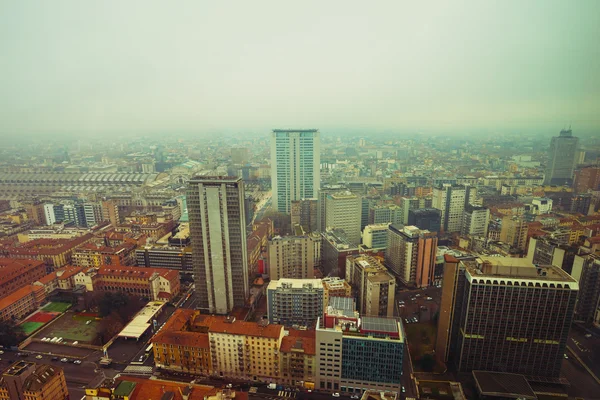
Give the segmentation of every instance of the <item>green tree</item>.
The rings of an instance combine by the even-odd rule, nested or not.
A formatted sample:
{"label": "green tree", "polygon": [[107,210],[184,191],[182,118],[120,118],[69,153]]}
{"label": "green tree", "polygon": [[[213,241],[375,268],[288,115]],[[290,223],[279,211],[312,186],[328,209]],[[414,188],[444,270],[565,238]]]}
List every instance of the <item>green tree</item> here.
{"label": "green tree", "polygon": [[0,321],[0,345],[7,347],[16,346],[24,339],[24,335],[22,331],[11,321]]}

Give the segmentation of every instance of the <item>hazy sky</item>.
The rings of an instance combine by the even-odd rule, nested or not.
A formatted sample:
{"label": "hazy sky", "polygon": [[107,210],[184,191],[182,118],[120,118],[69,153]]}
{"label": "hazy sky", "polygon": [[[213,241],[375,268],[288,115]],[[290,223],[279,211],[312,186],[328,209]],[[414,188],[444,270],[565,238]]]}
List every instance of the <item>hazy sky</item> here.
{"label": "hazy sky", "polygon": [[255,132],[276,127],[317,127],[323,131],[344,129],[446,131],[547,131],[553,135],[570,122],[575,132],[600,132],[600,0],[434,1],[164,1],[46,1],[0,0],[0,135],[39,133],[128,133],[245,131]]}

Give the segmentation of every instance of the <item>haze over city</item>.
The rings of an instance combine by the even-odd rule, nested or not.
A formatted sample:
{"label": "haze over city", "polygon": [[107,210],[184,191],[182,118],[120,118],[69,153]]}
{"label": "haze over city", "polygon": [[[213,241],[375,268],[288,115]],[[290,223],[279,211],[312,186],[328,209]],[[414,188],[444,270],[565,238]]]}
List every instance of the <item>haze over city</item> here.
{"label": "haze over city", "polygon": [[599,128],[600,60],[600,6],[595,0],[573,2],[552,0],[485,2],[470,1],[434,2],[385,1],[372,4],[356,1],[306,2],[291,4],[275,1],[225,3],[186,1],[172,3],[140,1],[108,1],[89,3],[67,0],[51,2],[3,2],[0,18],[0,49],[3,58],[0,75],[0,134],[4,139],[16,135],[66,134],[71,135],[187,134],[244,133],[263,134],[273,127],[318,127],[324,132],[340,134],[359,131],[380,132],[458,134],[489,133],[548,133],[572,124],[582,136],[593,135]]}

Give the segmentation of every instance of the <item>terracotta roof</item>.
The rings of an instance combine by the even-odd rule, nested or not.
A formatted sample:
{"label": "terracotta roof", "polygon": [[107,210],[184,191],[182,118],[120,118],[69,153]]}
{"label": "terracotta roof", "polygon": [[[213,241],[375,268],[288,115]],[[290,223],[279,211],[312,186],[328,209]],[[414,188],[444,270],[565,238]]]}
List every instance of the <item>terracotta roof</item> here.
{"label": "terracotta roof", "polygon": [[45,289],[41,286],[29,285],[20,289],[1,299],[0,300],[0,311],[19,301],[25,297],[30,295],[40,289],[43,290]]}
{"label": "terracotta roof", "polygon": [[44,262],[39,260],[24,259],[0,258],[0,285],[2,285],[8,281],[24,273],[29,270],[37,268],[44,264]]}
{"label": "terracotta roof", "polygon": [[[131,396],[128,398],[131,400],[136,400],[161,399],[164,393],[169,392],[173,393],[172,400],[183,400],[182,393],[189,385],[188,383],[181,383],[172,381],[160,380],[152,380],[145,378],[130,376],[120,376],[116,382],[128,381],[136,384]],[[217,391],[213,386],[193,385],[189,398],[189,400],[204,400],[205,396],[215,395]],[[236,399],[238,398],[236,392]]]}
{"label": "terracotta roof", "polygon": [[316,354],[316,330],[303,330],[289,329],[289,335],[283,337],[280,350],[282,352],[291,353],[295,349],[302,349],[305,354],[314,355]]}
{"label": "terracotta roof", "polygon": [[25,379],[23,386],[24,390],[34,392],[41,391],[45,384],[51,380],[56,376],[61,374],[63,371],[61,367],[44,364],[39,364],[35,366],[35,371]]}
{"label": "terracotta roof", "polygon": [[208,349],[209,347],[208,333],[192,332],[183,329],[192,318],[195,313],[195,310],[185,309],[177,309],[173,315],[168,320],[164,326],[150,341],[154,343],[180,345]]}
{"label": "terracotta roof", "polygon": [[98,269],[98,274],[102,276],[132,276],[149,279],[155,272],[164,278],[170,280],[179,279],[179,271],[161,268],[134,267],[128,266],[103,266]]}
{"label": "terracotta roof", "polygon": [[85,243],[94,237],[92,233],[90,233],[71,239],[36,239],[22,244],[18,246],[10,247],[6,249],[9,254],[20,254],[43,255],[55,255],[63,253],[73,249]]}
{"label": "terracotta roof", "polygon": [[66,266],[55,271],[56,275],[59,280],[63,280],[68,279],[75,275],[83,270],[83,268],[81,267],[77,267],[69,265]]}
{"label": "terracotta roof", "polygon": [[[257,323],[237,320],[232,323],[226,321],[226,317],[208,316],[199,324],[202,325],[209,326],[209,331],[212,333],[220,333],[240,335],[251,336],[276,339],[280,336],[283,329],[283,325],[271,324],[262,327]],[[194,324],[198,326],[198,318]]]}
{"label": "terracotta roof", "polygon": [[56,272],[52,272],[51,274],[48,274],[41,278],[36,281],[44,285],[45,285],[56,279]]}

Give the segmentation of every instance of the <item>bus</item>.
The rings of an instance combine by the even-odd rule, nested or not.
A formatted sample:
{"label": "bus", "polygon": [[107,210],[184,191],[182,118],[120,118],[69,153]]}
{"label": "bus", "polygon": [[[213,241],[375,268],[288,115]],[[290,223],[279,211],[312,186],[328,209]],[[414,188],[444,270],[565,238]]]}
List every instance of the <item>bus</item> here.
{"label": "bus", "polygon": [[152,352],[153,346],[152,342],[145,350],[146,357],[147,356],[149,356]]}

